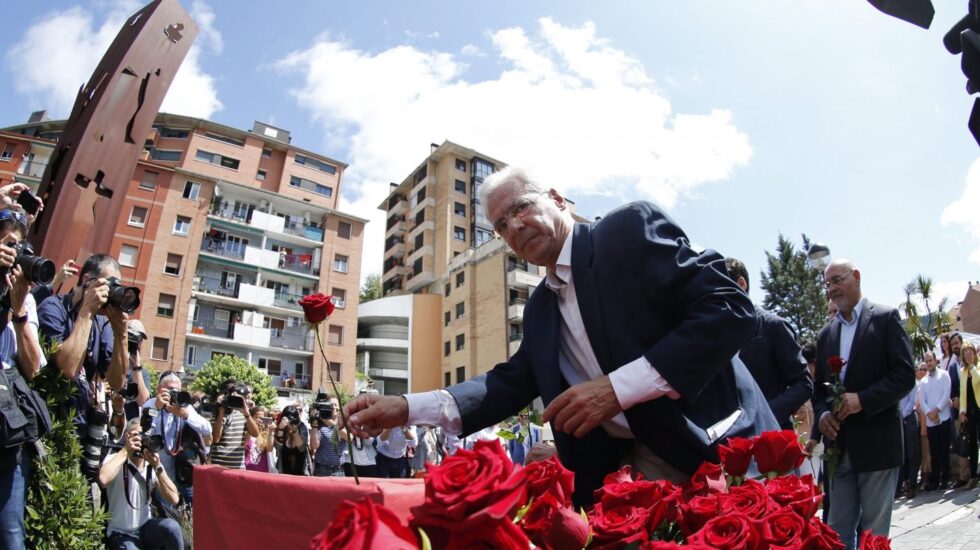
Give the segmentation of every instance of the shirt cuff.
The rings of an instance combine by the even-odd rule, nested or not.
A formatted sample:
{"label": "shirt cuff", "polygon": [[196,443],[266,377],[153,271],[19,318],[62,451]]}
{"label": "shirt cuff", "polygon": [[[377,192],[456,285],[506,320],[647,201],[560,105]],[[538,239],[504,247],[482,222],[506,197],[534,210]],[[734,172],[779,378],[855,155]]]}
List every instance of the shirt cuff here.
{"label": "shirt cuff", "polygon": [[442,427],[448,434],[459,435],[462,431],[462,419],[457,403],[450,393],[444,390],[437,390],[428,392],[403,395],[408,404],[408,425],[416,425],[420,424]]}
{"label": "shirt cuff", "polygon": [[641,356],[637,359],[622,366],[609,374],[610,381],[622,410],[627,410],[637,404],[655,399],[674,391],[667,381],[645,357]]}

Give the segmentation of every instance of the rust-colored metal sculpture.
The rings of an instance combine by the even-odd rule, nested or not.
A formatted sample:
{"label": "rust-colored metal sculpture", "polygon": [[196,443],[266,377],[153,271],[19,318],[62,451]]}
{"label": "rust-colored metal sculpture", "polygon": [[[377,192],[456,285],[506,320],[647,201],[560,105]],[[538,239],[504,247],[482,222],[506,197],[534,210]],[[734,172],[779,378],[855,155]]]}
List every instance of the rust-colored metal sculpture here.
{"label": "rust-colored metal sculpture", "polygon": [[147,5],[128,19],[100,62],[88,83],[82,87],[39,188],[45,207],[32,229],[30,239],[43,256],[50,258],[59,265],[71,257],[82,263],[91,253],[108,253],[129,183],[160,106],[175,75],[198,33],[198,27],[177,0],[156,0]]}

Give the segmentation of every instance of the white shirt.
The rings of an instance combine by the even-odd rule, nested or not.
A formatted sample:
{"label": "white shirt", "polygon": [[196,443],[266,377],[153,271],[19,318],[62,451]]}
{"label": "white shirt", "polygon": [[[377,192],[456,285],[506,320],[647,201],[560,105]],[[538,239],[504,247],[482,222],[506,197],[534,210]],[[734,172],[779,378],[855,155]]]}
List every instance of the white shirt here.
{"label": "white shirt", "polygon": [[[151,429],[153,433],[163,436],[165,443],[166,449],[158,453],[161,464],[166,470],[171,480],[177,480],[174,459],[167,450],[176,448],[179,441],[182,426],[177,415],[164,410],[159,410],[157,415],[154,419]],[[205,436],[212,434],[212,424],[205,419],[191,406],[187,406],[188,417],[185,421],[200,435]],[[147,400],[141,408],[148,409],[155,409],[156,396]],[[202,450],[207,453],[209,448],[205,446]]]}
{"label": "white shirt", "polygon": [[841,372],[841,381],[845,378],[848,366],[849,357],[859,320],[866,302],[866,298],[862,297],[852,311],[852,321],[847,321],[839,311],[837,314],[837,318],[841,324],[840,343],[839,354],[841,358],[845,362]]}
{"label": "white shirt", "polygon": [[[559,308],[562,318],[559,341],[559,370],[570,386],[599,378],[604,375],[592,349],[578,305],[571,268],[572,252],[572,239],[570,235],[565,239],[556,264],[555,273],[548,272],[545,283],[558,297]],[[626,410],[639,403],[655,399],[674,390],[645,357],[641,356],[610,373],[609,377],[621,409]],[[409,406],[409,422],[442,426],[448,433],[459,434],[462,430],[462,422],[457,403],[445,389],[426,393],[405,395]],[[624,414],[620,413],[602,425],[610,436],[622,438],[634,438]]]}
{"label": "white shirt", "polygon": [[[415,439],[408,440],[400,427],[390,429],[387,441],[383,440],[380,436],[377,439],[377,452],[387,457],[397,459],[406,456],[406,450],[410,445],[414,448],[416,443]],[[417,437],[414,425],[406,426],[411,434]]]}
{"label": "white shirt", "polygon": [[[132,534],[138,533],[140,527],[150,519],[149,498],[147,487],[151,493],[157,485],[157,472],[150,474],[148,486],[146,480],[146,474],[151,468],[147,462],[143,460],[143,471],[136,470],[131,461],[127,460],[118,474],[106,487],[109,518],[107,529],[108,536],[117,531]],[[103,460],[104,464],[118,453],[111,453]],[[128,477],[128,502],[126,493]]]}
{"label": "white shirt", "polygon": [[[927,426],[934,427],[950,419],[950,401],[951,381],[948,373],[938,368],[924,377],[920,382],[918,389],[921,409],[926,416]],[[935,422],[927,416],[937,410],[939,414],[939,422]]]}

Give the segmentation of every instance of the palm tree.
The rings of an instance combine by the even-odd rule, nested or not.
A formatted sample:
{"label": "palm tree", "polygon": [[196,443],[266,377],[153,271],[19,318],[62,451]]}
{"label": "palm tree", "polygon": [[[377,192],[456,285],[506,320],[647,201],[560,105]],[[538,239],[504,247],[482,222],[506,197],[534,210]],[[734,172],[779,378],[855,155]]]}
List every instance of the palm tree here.
{"label": "palm tree", "polygon": [[927,311],[927,317],[929,325],[926,329],[927,332],[932,333],[932,327],[933,323],[932,318],[932,314],[929,302],[932,298],[933,282],[931,278],[919,273],[913,281],[916,293],[920,296]]}

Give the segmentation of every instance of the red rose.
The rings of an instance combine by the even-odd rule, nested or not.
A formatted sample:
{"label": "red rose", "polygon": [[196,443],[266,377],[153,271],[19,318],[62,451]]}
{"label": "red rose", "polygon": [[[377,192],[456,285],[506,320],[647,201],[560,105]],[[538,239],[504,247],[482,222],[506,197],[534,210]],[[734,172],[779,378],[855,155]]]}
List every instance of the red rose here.
{"label": "red rose", "polygon": [[702,529],[687,539],[689,543],[703,544],[719,550],[760,550],[765,547],[763,534],[759,522],[741,513],[732,513],[716,517],[708,521]]}
{"label": "red rose", "polygon": [[794,431],[789,430],[766,432],[756,437],[753,452],[759,471],[764,474],[774,473],[779,474],[791,472],[800,466],[805,458],[804,451]]}
{"label": "red rose", "polygon": [[718,493],[702,496],[696,496],[680,506],[680,517],[678,521],[679,526],[684,534],[688,536],[700,530],[705,524],[709,520],[719,515],[720,511],[720,502]]}
{"label": "red rose", "polygon": [[727,445],[718,445],[718,453],[721,461],[727,474],[734,477],[744,477],[750,465],[754,443],[752,439],[737,437],[727,439]]}
{"label": "red rose", "polygon": [[828,526],[817,517],[811,517],[807,525],[807,533],[802,547],[811,550],[842,550],[846,547],[841,540],[839,534]]}
{"label": "red rose", "polygon": [[521,523],[525,533],[536,546],[545,549],[583,548],[588,539],[589,533],[589,524],[581,514],[575,512],[571,507],[565,506],[552,494],[544,494],[534,500]]}
{"label": "red rose", "polygon": [[431,539],[434,547],[443,547],[451,532],[469,528],[463,520],[511,519],[518,506],[524,501],[526,476],[523,468],[515,468],[498,441],[477,441],[472,450],[462,450],[444,460],[441,465],[431,466],[425,480],[425,499],[422,505],[412,508],[411,528],[423,527]]}
{"label": "red rose", "polygon": [[607,509],[622,505],[629,505],[647,509],[650,514],[650,524],[647,529],[654,532],[680,502],[680,488],[669,481],[663,480],[652,481],[640,480],[635,482],[614,483],[605,485],[594,492],[594,500],[602,504]]}
{"label": "red rose", "polygon": [[789,506],[806,521],[816,513],[823,498],[820,488],[814,484],[812,475],[808,474],[802,477],[792,476],[780,476],[766,481],[765,486],[770,498],[776,503],[782,506]]}
{"label": "red rose", "polygon": [[668,541],[648,541],[641,543],[637,550],[673,550],[677,549],[690,550],[714,550],[710,547],[705,545],[692,543],[688,542],[684,544]]}
{"label": "red rose", "polygon": [[589,516],[589,522],[593,532],[593,541],[589,548],[608,550],[621,548],[633,542],[649,540],[648,526],[650,518],[649,509],[628,504],[616,504],[607,508],[600,502],[595,505]]}
{"label": "red rose", "polygon": [[[616,483],[621,483],[633,481],[632,472],[632,467],[629,465],[625,465],[616,471],[608,474],[604,477],[603,484],[606,485]],[[637,474],[637,479],[642,479],[642,474]]]}
{"label": "red rose", "polygon": [[762,484],[754,480],[747,480],[745,484],[731,488],[728,494],[719,500],[722,513],[740,512],[752,518],[760,519],[775,508],[774,504]]}
{"label": "red rose", "polygon": [[830,356],[827,360],[827,364],[831,374],[835,375],[839,375],[847,362],[840,356],[834,355],[836,356]]}
{"label": "red rose", "polygon": [[889,537],[882,535],[875,535],[869,530],[862,533],[859,548],[861,550],[891,550]]}
{"label": "red rose", "polygon": [[405,526],[401,524],[395,514],[386,508],[373,502],[369,496],[357,502],[346,500],[339,505],[329,525],[311,540],[311,550],[325,550],[329,548],[346,548],[388,550],[419,549],[415,534]]}
{"label": "red rose", "polygon": [[332,301],[332,296],[328,296],[321,293],[306,296],[299,301],[299,305],[303,308],[305,318],[308,323],[313,324],[318,324],[330,316],[334,310],[334,305]]}
{"label": "red rose", "polygon": [[771,547],[788,547],[795,548],[800,546],[806,533],[806,521],[789,507],[785,507],[762,518],[763,535]]}
{"label": "red rose", "polygon": [[547,460],[532,462],[525,467],[524,471],[527,478],[528,499],[537,498],[547,493],[556,497],[559,502],[566,506],[571,506],[574,483],[574,473],[564,467],[555,454]]}
{"label": "red rose", "polygon": [[704,462],[692,476],[689,482],[684,486],[685,496],[689,498],[693,496],[702,495],[706,495],[710,493],[723,493],[727,491],[727,483],[724,476],[724,473],[720,465],[709,462]]}
{"label": "red rose", "polygon": [[[466,527],[452,532],[447,543],[443,545],[437,544],[433,541],[433,548],[443,548],[447,550],[470,550],[476,548],[488,548],[504,550],[527,550],[530,546],[530,542],[524,532],[508,518],[494,519],[485,519],[467,522]],[[426,534],[432,536],[427,529]]]}

